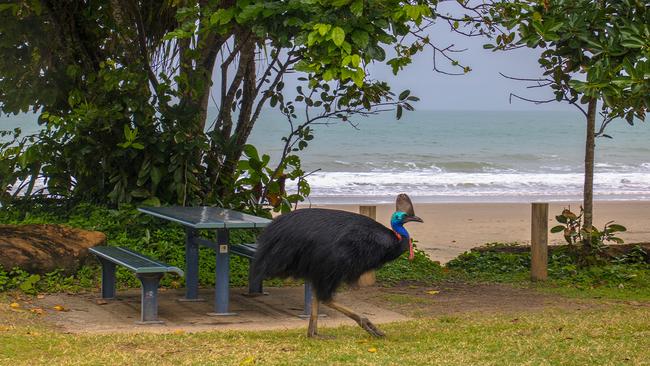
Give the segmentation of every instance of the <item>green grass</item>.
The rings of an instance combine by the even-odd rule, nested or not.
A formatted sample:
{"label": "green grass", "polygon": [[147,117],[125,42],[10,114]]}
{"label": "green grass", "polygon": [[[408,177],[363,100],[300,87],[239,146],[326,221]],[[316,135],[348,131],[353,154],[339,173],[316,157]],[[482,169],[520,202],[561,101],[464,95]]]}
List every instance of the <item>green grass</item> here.
{"label": "green grass", "polygon": [[337,336],[335,340],[313,340],[305,337],[305,329],[247,332],[236,331],[195,333],[78,335],[66,334],[50,330],[34,321],[31,314],[12,315],[9,321],[0,322],[0,364],[15,365],[63,365],[76,364],[99,365],[131,364],[182,365],[363,365],[588,365],[650,365],[650,312],[647,308],[616,305],[612,307],[598,307],[585,310],[550,310],[542,313],[487,315],[471,313],[452,317],[429,318],[380,326],[389,336],[385,339],[371,339],[358,327],[323,328],[320,333]]}

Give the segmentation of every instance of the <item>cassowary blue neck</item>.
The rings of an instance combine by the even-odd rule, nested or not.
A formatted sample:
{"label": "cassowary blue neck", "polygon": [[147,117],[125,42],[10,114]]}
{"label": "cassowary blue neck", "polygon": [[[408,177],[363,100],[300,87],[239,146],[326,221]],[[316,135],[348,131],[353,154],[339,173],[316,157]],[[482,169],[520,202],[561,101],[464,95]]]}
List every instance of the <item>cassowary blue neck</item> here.
{"label": "cassowary blue neck", "polygon": [[391,221],[391,226],[393,230],[394,231],[399,234],[402,238],[406,238],[410,237],[410,236],[406,229],[404,228],[403,224],[404,223]]}

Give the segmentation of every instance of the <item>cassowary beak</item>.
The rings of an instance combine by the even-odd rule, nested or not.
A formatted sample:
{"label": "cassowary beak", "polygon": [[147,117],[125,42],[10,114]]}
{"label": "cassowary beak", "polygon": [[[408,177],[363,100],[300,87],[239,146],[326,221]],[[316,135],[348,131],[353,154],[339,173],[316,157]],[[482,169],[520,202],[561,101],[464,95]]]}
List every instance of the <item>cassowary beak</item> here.
{"label": "cassowary beak", "polygon": [[409,222],[414,222],[412,221],[423,223],[423,220],[417,216],[413,215],[408,215],[410,216],[406,216],[403,221],[404,223]]}

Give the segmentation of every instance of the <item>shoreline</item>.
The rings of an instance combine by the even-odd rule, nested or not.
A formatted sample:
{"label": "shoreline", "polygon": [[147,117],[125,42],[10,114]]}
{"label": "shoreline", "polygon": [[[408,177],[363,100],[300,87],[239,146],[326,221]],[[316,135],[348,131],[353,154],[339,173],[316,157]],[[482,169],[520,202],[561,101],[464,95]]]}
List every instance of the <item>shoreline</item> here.
{"label": "shoreline", "polygon": [[[560,198],[556,195],[532,195],[510,196],[506,195],[500,196],[478,196],[456,195],[424,196],[410,196],[414,204],[483,204],[492,203],[497,204],[501,203],[524,204],[529,204],[533,202],[564,203],[568,203],[572,204],[582,201],[582,196],[576,196],[570,195]],[[361,195],[357,196],[343,195],[338,196],[309,196],[306,202],[300,205],[319,205],[380,205],[393,203],[396,195],[388,196],[371,196]],[[650,202],[650,196],[642,195],[596,195],[593,202]]]}
{"label": "shoreline", "polygon": [[[423,224],[413,223],[406,227],[417,242],[418,247],[423,250],[434,260],[444,263],[473,248],[492,242],[530,244],[530,222],[531,210],[530,202],[464,202],[442,203],[423,203],[414,198],[415,213],[424,220]],[[627,243],[650,242],[650,200],[640,201],[631,200],[607,201],[594,201],[594,225],[601,228],[606,222],[613,220],[627,228],[627,232],[621,233],[620,237]],[[311,207],[317,207],[357,212],[360,204],[377,206],[377,221],[387,225],[394,208],[394,203],[349,203],[343,204],[320,204],[312,203]],[[577,212],[581,203],[577,201],[564,201],[562,202],[549,202],[549,229],[557,224],[555,218],[565,208],[570,207],[572,211]],[[563,235],[549,233],[549,244],[559,244],[564,243]],[[299,206],[301,208],[309,207],[308,202]]]}

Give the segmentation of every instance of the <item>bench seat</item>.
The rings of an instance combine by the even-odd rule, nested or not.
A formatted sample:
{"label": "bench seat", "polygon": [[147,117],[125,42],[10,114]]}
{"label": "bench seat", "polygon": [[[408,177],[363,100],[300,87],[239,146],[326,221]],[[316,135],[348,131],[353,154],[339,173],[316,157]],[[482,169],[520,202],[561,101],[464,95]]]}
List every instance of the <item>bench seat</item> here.
{"label": "bench seat", "polygon": [[88,249],[96,256],[102,265],[102,298],[107,299],[115,298],[115,275],[116,265],[122,266],[135,273],[142,285],[141,290],[141,324],[161,323],[158,319],[158,291],[159,281],[165,273],[177,273],[180,277],[184,275],[183,271],[178,268],[155,260],[129,249],[120,247],[99,246]]}

